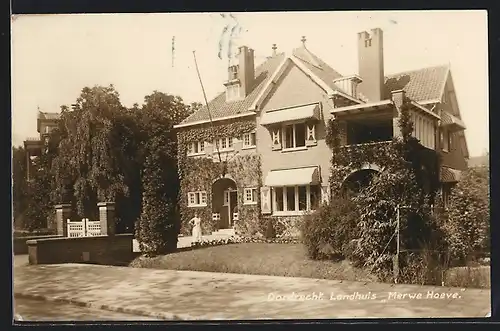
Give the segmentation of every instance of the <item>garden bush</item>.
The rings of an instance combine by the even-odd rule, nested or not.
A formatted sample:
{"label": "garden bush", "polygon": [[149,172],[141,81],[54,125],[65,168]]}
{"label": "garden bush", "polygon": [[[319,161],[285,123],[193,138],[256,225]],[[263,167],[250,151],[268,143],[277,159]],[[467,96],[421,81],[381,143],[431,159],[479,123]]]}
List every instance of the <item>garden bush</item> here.
{"label": "garden bush", "polygon": [[347,252],[346,247],[350,244],[353,239],[357,238],[357,226],[358,214],[354,204],[350,200],[340,197],[334,199],[328,204],[323,204],[319,209],[305,217],[302,226],[302,240],[307,250],[308,256],[313,259],[326,259],[347,257],[343,254]]}
{"label": "garden bush", "polygon": [[265,234],[265,238],[267,239],[271,239],[276,238],[276,232],[274,228],[274,226],[271,220],[268,220]]}
{"label": "garden bush", "polygon": [[452,188],[446,212],[446,219],[443,226],[449,247],[449,250],[452,260],[464,263],[468,260],[479,258],[484,253],[489,252],[490,248],[490,230],[489,199],[489,170],[486,166],[479,168],[471,168],[464,172],[460,181]]}

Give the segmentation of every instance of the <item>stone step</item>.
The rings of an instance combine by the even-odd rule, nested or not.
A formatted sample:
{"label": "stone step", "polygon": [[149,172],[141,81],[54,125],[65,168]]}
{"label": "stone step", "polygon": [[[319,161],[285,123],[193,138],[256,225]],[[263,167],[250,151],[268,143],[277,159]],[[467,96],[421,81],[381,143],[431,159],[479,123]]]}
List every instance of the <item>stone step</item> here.
{"label": "stone step", "polygon": [[220,229],[211,233],[213,234],[211,235],[229,235],[227,236],[235,235],[235,230],[233,229]]}

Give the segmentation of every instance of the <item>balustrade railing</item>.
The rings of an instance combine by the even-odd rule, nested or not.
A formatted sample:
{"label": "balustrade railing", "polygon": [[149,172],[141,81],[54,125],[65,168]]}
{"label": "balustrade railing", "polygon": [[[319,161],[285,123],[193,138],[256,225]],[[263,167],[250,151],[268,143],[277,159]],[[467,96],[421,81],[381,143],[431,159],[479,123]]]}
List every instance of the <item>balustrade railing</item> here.
{"label": "balustrade railing", "polygon": [[67,218],[67,235],[71,238],[80,237],[97,236],[101,235],[101,226],[99,220],[89,220],[88,218],[84,218],[80,221],[74,221]]}

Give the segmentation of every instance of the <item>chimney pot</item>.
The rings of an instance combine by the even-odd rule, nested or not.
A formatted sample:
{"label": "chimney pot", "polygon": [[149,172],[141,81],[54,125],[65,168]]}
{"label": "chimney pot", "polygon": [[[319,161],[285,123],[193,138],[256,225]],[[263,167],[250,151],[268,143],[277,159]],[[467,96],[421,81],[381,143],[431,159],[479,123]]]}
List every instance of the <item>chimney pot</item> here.
{"label": "chimney pot", "polygon": [[383,100],[384,84],[385,79],[384,74],[383,43],[383,32],[380,28],[370,29],[371,34],[365,31],[358,33],[358,53],[359,75],[363,81],[359,86],[359,93],[367,97],[370,102]]}
{"label": "chimney pot", "polygon": [[272,52],[273,56],[276,56],[277,52],[277,45],[275,44],[274,43],[272,47],[273,53]]}
{"label": "chimney pot", "polygon": [[304,47],[306,46],[306,37],[304,36],[302,36],[301,41]]}

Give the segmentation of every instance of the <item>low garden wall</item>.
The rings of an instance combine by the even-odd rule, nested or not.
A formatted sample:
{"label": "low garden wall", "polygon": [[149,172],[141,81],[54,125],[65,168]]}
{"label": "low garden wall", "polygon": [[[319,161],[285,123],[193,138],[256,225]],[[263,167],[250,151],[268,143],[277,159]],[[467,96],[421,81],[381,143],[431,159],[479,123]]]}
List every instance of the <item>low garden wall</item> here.
{"label": "low garden wall", "polygon": [[13,249],[14,255],[28,254],[28,248],[27,241],[30,240],[46,239],[53,238],[58,238],[63,236],[55,235],[33,235],[31,236],[27,236],[21,237],[23,236],[15,237],[13,239]]}
{"label": "low garden wall", "polygon": [[114,264],[121,261],[131,260],[134,255],[132,247],[134,234],[119,234],[112,236],[106,236],[80,237],[70,238],[66,237],[50,238],[31,240],[27,242],[29,257],[29,264],[47,264],[70,263],[85,263],[108,264]]}

